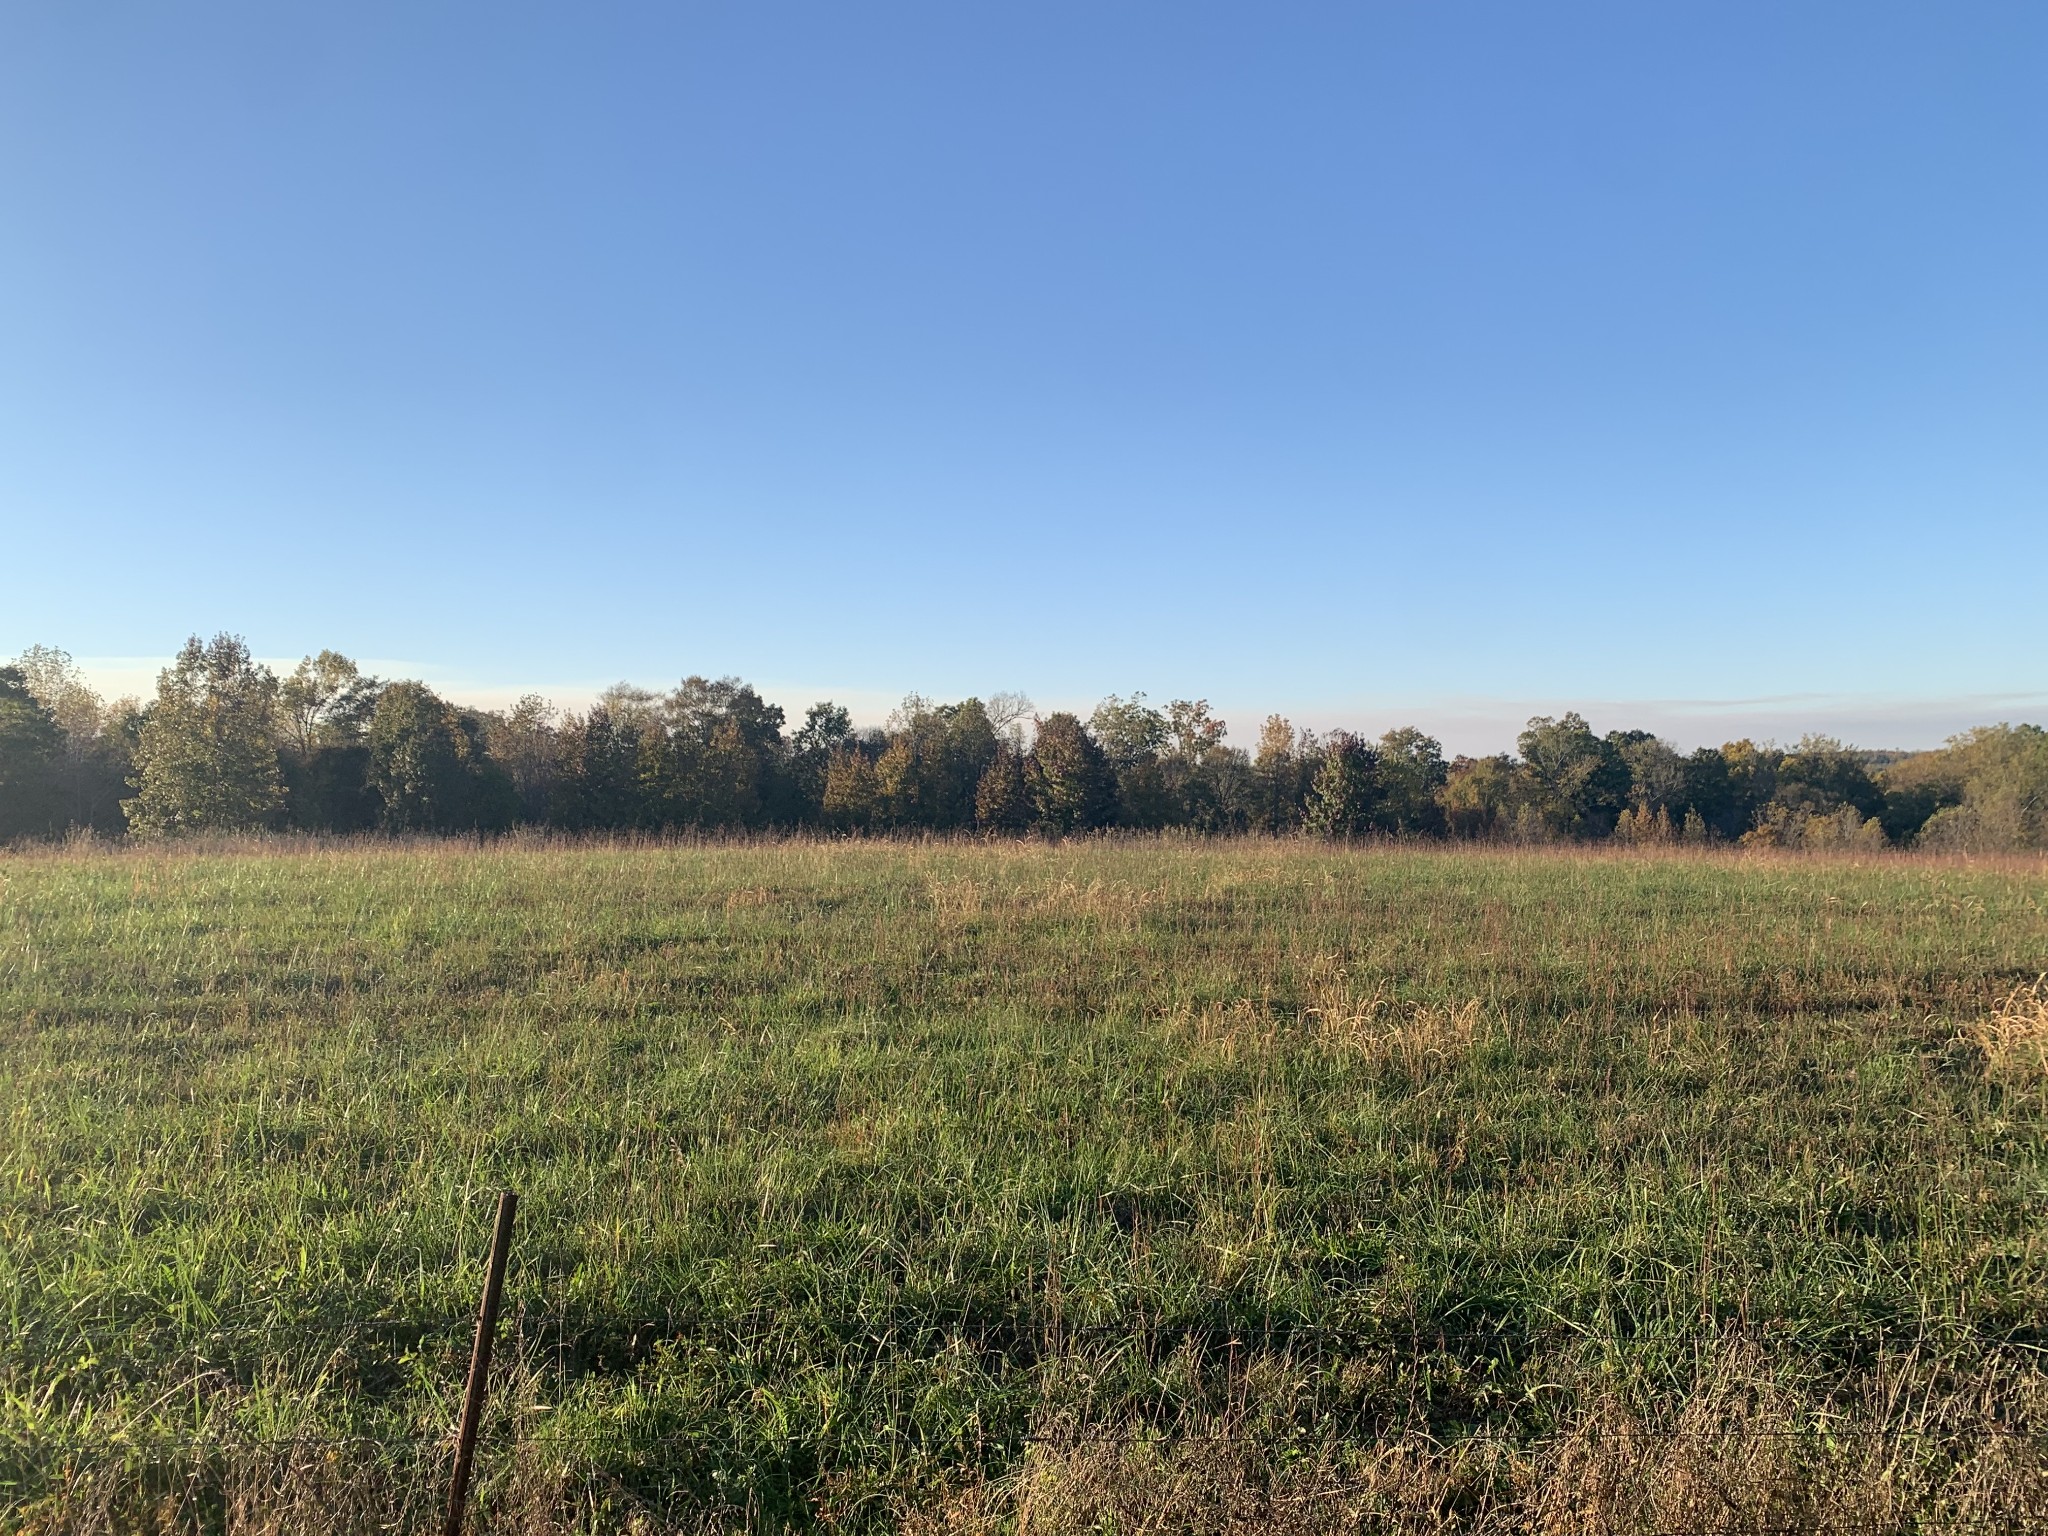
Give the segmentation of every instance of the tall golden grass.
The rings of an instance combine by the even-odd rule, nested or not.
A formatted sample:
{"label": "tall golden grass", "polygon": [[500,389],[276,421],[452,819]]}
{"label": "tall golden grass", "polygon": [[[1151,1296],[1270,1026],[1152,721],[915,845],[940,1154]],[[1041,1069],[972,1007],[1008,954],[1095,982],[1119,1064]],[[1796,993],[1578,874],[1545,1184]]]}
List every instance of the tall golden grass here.
{"label": "tall golden grass", "polygon": [[1988,1075],[2015,1085],[2030,1086],[2048,1082],[2048,974],[2029,984],[2013,988],[1986,1016],[1967,1022],[1959,1037],[1982,1054]]}

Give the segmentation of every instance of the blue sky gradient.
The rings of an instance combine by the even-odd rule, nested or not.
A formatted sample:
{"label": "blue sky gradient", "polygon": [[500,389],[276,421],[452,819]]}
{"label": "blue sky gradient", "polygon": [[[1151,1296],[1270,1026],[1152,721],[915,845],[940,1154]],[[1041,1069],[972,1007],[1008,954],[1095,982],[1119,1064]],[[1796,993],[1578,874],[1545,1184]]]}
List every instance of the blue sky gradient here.
{"label": "blue sky gradient", "polygon": [[1466,750],[1507,745],[1520,715],[1573,707],[1691,741],[1834,727],[1875,745],[1927,745],[1973,720],[2048,717],[2048,198],[2048,7],[1862,4],[529,6],[14,5],[0,17],[0,653],[58,643],[118,683],[195,631],[238,630],[266,657],[337,647],[486,700],[534,687],[573,703],[609,681],[738,672],[789,702],[1023,689],[1045,704],[1087,704],[1108,691],[1211,697],[1240,728],[1269,707],[1321,725],[1424,721]]}

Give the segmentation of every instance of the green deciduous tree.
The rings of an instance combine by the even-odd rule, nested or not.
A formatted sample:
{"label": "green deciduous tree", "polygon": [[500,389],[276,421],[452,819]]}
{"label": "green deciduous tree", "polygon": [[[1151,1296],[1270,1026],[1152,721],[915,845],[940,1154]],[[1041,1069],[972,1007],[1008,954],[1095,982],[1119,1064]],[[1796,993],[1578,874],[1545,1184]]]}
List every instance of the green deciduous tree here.
{"label": "green deciduous tree", "polygon": [[1667,742],[1644,730],[1610,732],[1606,739],[1616,750],[1628,771],[1627,806],[1654,821],[1658,813],[1682,815],[1687,803],[1686,759]]}
{"label": "green deciduous tree", "polygon": [[1141,692],[1124,699],[1112,694],[1098,705],[1089,722],[1089,730],[1103,748],[1116,776],[1121,825],[1136,829],[1158,829],[1175,823],[1180,809],[1168,763],[1161,756],[1170,746],[1172,730],[1167,716],[1147,705]]}
{"label": "green deciduous tree", "polygon": [[118,833],[126,828],[120,801],[128,794],[139,702],[128,698],[105,703],[64,650],[33,644],[16,661],[28,689],[56,719],[62,738],[57,769],[60,820],[68,827],[87,827],[103,833]]}
{"label": "green deciduous tree", "polygon": [[364,675],[353,659],[332,650],[324,650],[316,656],[305,657],[278,688],[278,724],[286,748],[304,759],[322,746],[359,744],[366,735],[382,685],[376,678]]}
{"label": "green deciduous tree", "polygon": [[701,825],[724,829],[760,827],[769,820],[773,786],[774,755],[752,743],[740,721],[728,718],[716,723],[704,748],[701,767],[702,798]]}
{"label": "green deciduous tree", "polygon": [[1461,755],[1449,765],[1445,784],[1437,796],[1446,819],[1446,829],[1454,836],[1477,839],[1501,837],[1508,832],[1518,794],[1518,775],[1513,759],[1503,753],[1475,759]]}
{"label": "green deciduous tree", "polygon": [[1089,730],[1101,747],[1114,769],[1121,772],[1155,758],[1168,743],[1170,732],[1169,720],[1165,715],[1145,704],[1143,692],[1135,692],[1127,699],[1112,694],[1098,704],[1088,723]]}
{"label": "green deciduous tree", "polygon": [[1412,726],[1386,731],[1378,741],[1376,774],[1381,797],[1379,815],[1386,830],[1404,834],[1437,834],[1444,828],[1444,817],[1438,795],[1448,776],[1440,742]]}
{"label": "green deciduous tree", "polygon": [[1879,814],[1884,808],[1884,797],[1860,755],[1829,737],[1807,736],[1791,753],[1770,752],[1772,795],[1752,814],[1751,825],[1740,840],[1751,845],[1798,847],[1860,846],[1884,840]]}
{"label": "green deciduous tree", "polygon": [[976,793],[976,823],[984,831],[1014,834],[1028,829],[1033,816],[1033,806],[1026,779],[1024,756],[1005,743],[983,774]]}
{"label": "green deciduous tree", "polygon": [[1739,837],[1755,825],[1759,816],[1776,795],[1778,768],[1786,754],[1769,743],[1760,744],[1746,738],[1723,744],[1720,751],[1727,772],[1729,835]]}
{"label": "green deciduous tree", "polygon": [[839,831],[868,831],[875,826],[879,796],[874,761],[858,743],[845,743],[834,750],[827,766],[822,794],[821,811],[827,826]]}
{"label": "green deciduous tree", "polygon": [[1222,747],[1228,731],[1226,722],[1212,717],[1207,700],[1173,700],[1166,711],[1169,749],[1173,756],[1190,764],[1198,764]]}
{"label": "green deciduous tree", "polygon": [[382,683],[361,673],[355,661],[330,649],[306,658],[279,684],[277,720],[281,767],[287,790],[287,809],[291,825],[308,830],[356,832],[376,826],[379,818],[378,799],[368,784],[370,769],[367,733]]}
{"label": "green deciduous tree", "polygon": [[1887,765],[1874,775],[1884,796],[1884,808],[1880,815],[1889,839],[1900,844],[1913,843],[1933,816],[1943,810],[1960,804],[1963,798],[1963,779],[1960,762],[1948,749],[1910,754]]}
{"label": "green deciduous tree", "polygon": [[1156,755],[1116,773],[1116,788],[1119,810],[1119,825],[1136,830],[1156,830],[1172,826],[1183,819],[1184,799],[1176,793],[1171,776],[1173,766]]}
{"label": "green deciduous tree", "polygon": [[252,830],[275,825],[283,812],[285,793],[274,733],[278,681],[268,669],[254,662],[241,638],[221,633],[205,644],[191,636],[172,666],[160,673],[155,700],[145,710],[136,746],[132,782],[138,793],[124,804],[131,829],[141,836]]}
{"label": "green deciduous tree", "polygon": [[980,699],[973,698],[944,706],[912,694],[892,717],[887,746],[876,763],[877,785],[884,817],[891,825],[951,830],[975,825],[978,785],[1000,746],[996,728]]}
{"label": "green deciduous tree", "polygon": [[1616,746],[1594,735],[1581,715],[1569,713],[1560,718],[1534,717],[1517,739],[1530,808],[1550,832],[1567,836],[1598,837],[1607,835],[1627,802],[1629,770]]}
{"label": "green deciduous tree", "polygon": [[1038,824],[1048,831],[1063,834],[1106,828],[1114,824],[1116,811],[1114,776],[1107,757],[1076,715],[1061,711],[1038,720],[1033,747],[1028,761],[1027,778]]}
{"label": "green deciduous tree", "polygon": [[2036,725],[2001,725],[1974,730],[1952,739],[1946,752],[1959,789],[1959,802],[1936,811],[1920,831],[1919,840],[1924,846],[1984,851],[2048,849],[2048,732]]}
{"label": "green deciduous tree", "polygon": [[1853,807],[1864,820],[1876,815],[1883,809],[1883,794],[1871,776],[1862,756],[1833,737],[1809,735],[1778,763],[1774,800],[1795,812],[1811,816],[1831,815],[1845,806]]}
{"label": "green deciduous tree", "polygon": [[853,739],[854,731],[849,710],[828,700],[811,705],[801,726],[790,740],[788,755],[788,778],[797,820],[814,821],[820,819],[827,769],[833,755]]}
{"label": "green deciduous tree", "polygon": [[1289,721],[1275,713],[1264,721],[1251,767],[1250,823],[1254,830],[1280,834],[1300,828],[1307,791],[1317,768],[1316,742],[1307,732],[1297,733]]}
{"label": "green deciduous tree", "polygon": [[535,693],[522,696],[509,712],[485,717],[485,742],[490,757],[504,768],[516,799],[519,821],[535,824],[545,822],[554,799],[562,754],[557,712],[552,704]]}
{"label": "green deciduous tree", "polygon": [[640,778],[642,729],[653,729],[651,721],[623,720],[601,702],[582,715],[570,715],[559,728],[555,780],[550,799],[552,821],[572,831],[618,830],[652,824]]}
{"label": "green deciduous tree", "polygon": [[693,674],[663,699],[652,719],[642,727],[641,775],[648,802],[665,824],[714,828],[758,827],[774,821],[787,805],[786,785],[782,777],[784,710],[765,702],[753,688],[736,678],[707,679]]}
{"label": "green deciduous tree", "polygon": [[1729,761],[1720,747],[1700,747],[1686,756],[1682,764],[1683,785],[1681,799],[1688,822],[1695,820],[1699,823],[1697,840],[1738,837],[1749,819],[1741,807],[1737,786],[1732,778]]}
{"label": "green deciduous tree", "polygon": [[17,838],[49,836],[60,830],[63,824],[60,776],[64,736],[54,714],[30,690],[24,672],[17,666],[0,666],[0,843]]}
{"label": "green deciduous tree", "polygon": [[1336,732],[1324,744],[1305,810],[1305,825],[1313,834],[1332,839],[1352,839],[1365,836],[1383,825],[1383,795],[1379,777],[1380,755],[1373,747],[1348,732]]}
{"label": "green deciduous tree", "polygon": [[369,783],[380,799],[382,826],[396,832],[440,832],[499,827],[509,823],[514,798],[508,775],[485,755],[485,722],[443,701],[421,682],[391,683],[379,696],[368,732]]}
{"label": "green deciduous tree", "polygon": [[[1166,708],[1167,738],[1159,759],[1165,801],[1165,824],[1181,825],[1206,835],[1240,829],[1247,823],[1250,771],[1244,755],[1226,747],[1227,723],[1212,716],[1207,700],[1173,700]],[[1150,785],[1140,786],[1138,815],[1150,815]]]}

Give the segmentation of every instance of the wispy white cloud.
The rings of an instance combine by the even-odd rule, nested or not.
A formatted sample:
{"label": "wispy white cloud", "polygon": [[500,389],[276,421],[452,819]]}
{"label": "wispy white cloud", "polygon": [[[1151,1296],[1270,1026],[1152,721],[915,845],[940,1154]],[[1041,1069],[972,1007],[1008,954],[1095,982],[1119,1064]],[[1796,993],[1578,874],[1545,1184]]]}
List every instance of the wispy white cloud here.
{"label": "wispy white cloud", "polygon": [[[1605,699],[1388,696],[1282,704],[1253,700],[1214,700],[1214,713],[1231,722],[1231,740],[1243,746],[1255,738],[1259,721],[1274,711],[1315,730],[1349,729],[1374,734],[1396,726],[1415,725],[1440,738],[1448,752],[1480,754],[1510,749],[1529,717],[1578,711],[1599,731],[1621,728],[1651,729],[1685,749],[1744,737],[1790,742],[1809,732],[1833,735],[1862,746],[1925,749],[1974,726],[2006,721],[2048,722],[2048,690],[2021,692],[1972,692],[1943,697],[1811,692],[1746,697]],[[418,678],[453,700],[481,708],[505,708],[525,694],[537,693],[564,709],[586,708],[616,679],[515,683],[478,679],[414,660],[368,658],[361,663],[366,671],[387,678]],[[793,727],[811,703],[828,698],[847,707],[861,726],[881,725],[909,691],[774,679],[755,685],[764,698],[783,707]],[[80,657],[78,663],[94,686],[108,698],[131,694],[148,697],[169,657]],[[1086,716],[1095,699],[1039,698],[1041,710],[1072,709]],[[673,678],[636,678],[627,680],[658,689],[673,686]],[[288,671],[299,658],[262,658],[277,671]]]}
{"label": "wispy white cloud", "polygon": [[[673,687],[679,678],[578,679],[531,683],[508,683],[478,679],[424,662],[387,658],[357,658],[364,672],[387,679],[418,679],[455,702],[484,709],[506,708],[528,694],[537,694],[563,709],[586,709],[607,688],[622,680],[658,690]],[[810,705],[826,698],[848,707],[858,725],[881,725],[902,700],[903,692],[797,682],[755,682],[756,689],[768,701],[782,706],[792,725],[799,724]],[[139,696],[146,699],[154,692],[158,673],[172,662],[169,656],[143,657],[101,656],[73,658],[92,686],[105,697]],[[299,657],[258,657],[260,661],[282,675],[298,665]]]}
{"label": "wispy white cloud", "polygon": [[2016,720],[2048,721],[2048,692],[1963,693],[1937,697],[1813,693],[1717,699],[1420,698],[1358,701],[1345,707],[1304,706],[1296,722],[1315,727],[1378,731],[1397,725],[1415,725],[1439,737],[1449,751],[1477,754],[1509,749],[1528,718],[1576,710],[1598,731],[1633,728],[1653,731],[1685,749],[1743,738],[1789,742],[1809,733],[1831,735],[1865,747],[1928,749],[1973,726]]}

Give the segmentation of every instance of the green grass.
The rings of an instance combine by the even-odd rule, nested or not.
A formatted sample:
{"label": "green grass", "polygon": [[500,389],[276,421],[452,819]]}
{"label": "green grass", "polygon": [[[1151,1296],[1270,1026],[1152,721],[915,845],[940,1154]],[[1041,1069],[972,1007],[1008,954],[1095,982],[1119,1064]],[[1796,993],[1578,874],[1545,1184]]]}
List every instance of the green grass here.
{"label": "green grass", "polygon": [[[1130,1529],[1141,1488],[1157,1505],[1228,1484],[1276,1525],[1284,1488],[1362,1488],[1393,1446],[1413,1455],[1436,1517],[1477,1526],[1556,1495],[1558,1445],[1663,1445],[1768,1428],[1820,1451],[1774,1476],[1809,1513],[1880,1473],[1842,1459],[1857,1434],[1882,1436],[1903,1494],[1896,1529],[1969,1516],[1985,1457],[2015,1439],[2044,1467],[2038,1350],[2048,1346],[2048,1091],[2028,1074],[1994,1074],[1956,1034],[2048,967],[2048,867],[1984,863],[1130,842],[1074,845],[396,846],[0,857],[0,1512],[33,1530],[291,1528],[278,1490],[317,1483],[335,1528],[417,1519],[445,1457],[495,1189],[521,1191],[503,1371],[487,1449],[480,1529],[972,1525]],[[1651,1529],[1651,1516],[1567,1514],[1558,1528]]]}

